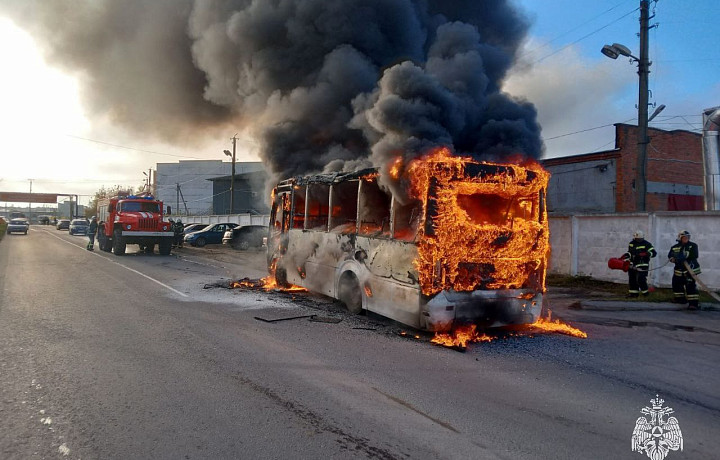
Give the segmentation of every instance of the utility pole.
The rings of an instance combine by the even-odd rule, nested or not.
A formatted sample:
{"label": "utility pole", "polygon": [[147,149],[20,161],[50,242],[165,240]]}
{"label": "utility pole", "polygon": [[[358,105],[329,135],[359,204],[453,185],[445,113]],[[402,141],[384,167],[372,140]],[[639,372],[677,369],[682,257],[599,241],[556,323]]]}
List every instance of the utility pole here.
{"label": "utility pole", "polygon": [[228,151],[229,150],[224,150],[225,155],[232,157],[231,174],[230,197],[230,214],[234,214],[234,184],[235,168],[236,148],[237,134],[231,139],[233,143],[233,147],[232,152]]}
{"label": "utility pole", "polygon": [[233,143],[232,157],[231,176],[231,191],[230,210],[230,214],[234,214],[234,180],[235,172],[236,150],[236,144],[237,138],[235,135],[232,139]]}
{"label": "utility pole", "polygon": [[649,94],[648,87],[649,65],[650,67],[649,56],[649,0],[641,0],[640,5],[640,53],[638,65],[639,85],[638,112],[638,147],[636,193],[636,211],[642,212],[646,211],[647,177],[647,146],[649,142],[648,135],[648,98]]}
{"label": "utility pole", "polygon": [[[30,220],[32,219],[31,210],[31,206],[32,202],[29,202],[28,211],[28,219]],[[30,188],[29,193],[32,194],[32,183],[34,179],[28,179],[30,183]],[[32,201],[32,198],[31,199]]]}

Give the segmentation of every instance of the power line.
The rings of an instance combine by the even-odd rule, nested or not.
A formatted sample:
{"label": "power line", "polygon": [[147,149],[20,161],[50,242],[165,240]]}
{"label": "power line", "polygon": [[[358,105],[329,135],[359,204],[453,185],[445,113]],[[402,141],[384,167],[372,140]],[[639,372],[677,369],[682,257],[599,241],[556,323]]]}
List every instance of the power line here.
{"label": "power line", "polygon": [[591,36],[600,31],[621,20],[639,10],[639,8],[635,8],[635,9],[629,12],[609,23],[591,32],[568,44],[549,54],[544,56],[533,62],[534,65],[556,54],[577,43]]}
{"label": "power line", "polygon": [[550,40],[535,48],[527,51],[520,56],[521,58],[527,56],[536,52],[548,46],[555,41],[579,29],[598,18],[612,11],[628,1],[629,0],[625,0],[597,15],[575,27],[561,34],[556,36]]}
{"label": "power line", "polygon": [[[618,122],[585,129],[573,132],[555,136],[551,137],[544,137],[543,139],[544,141],[556,139],[573,135],[603,128],[613,126]],[[618,123],[627,123],[629,121],[635,120],[637,118],[631,118],[629,119]]]}
{"label": "power line", "polygon": [[146,153],[148,153],[165,156],[184,158],[195,159],[203,159],[198,157],[189,156],[173,154],[166,153],[143,149],[115,144],[103,141],[72,135],[67,133],[66,136],[77,139],[118,148]]}

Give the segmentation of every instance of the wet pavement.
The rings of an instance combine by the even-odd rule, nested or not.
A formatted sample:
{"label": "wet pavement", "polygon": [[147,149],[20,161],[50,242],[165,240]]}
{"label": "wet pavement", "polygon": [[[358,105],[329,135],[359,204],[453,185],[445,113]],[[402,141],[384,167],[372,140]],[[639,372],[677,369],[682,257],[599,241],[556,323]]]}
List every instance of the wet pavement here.
{"label": "wet pavement", "polygon": [[689,310],[687,306],[668,302],[648,302],[632,299],[625,300],[611,299],[606,299],[607,294],[590,291],[579,291],[575,289],[548,286],[548,295],[553,316],[571,323],[626,327],[656,327],[661,329],[670,330],[700,331],[720,334],[720,304],[703,303],[700,310]]}

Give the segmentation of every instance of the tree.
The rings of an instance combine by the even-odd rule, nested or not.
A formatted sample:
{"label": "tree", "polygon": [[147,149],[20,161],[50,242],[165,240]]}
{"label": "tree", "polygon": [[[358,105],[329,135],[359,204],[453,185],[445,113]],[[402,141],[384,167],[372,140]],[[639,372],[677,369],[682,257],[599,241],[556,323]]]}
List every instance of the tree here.
{"label": "tree", "polygon": [[98,190],[85,208],[85,217],[97,216],[98,212],[98,201],[107,198],[119,195],[130,195],[134,194],[133,187],[116,185],[110,188],[106,188],[103,186]]}

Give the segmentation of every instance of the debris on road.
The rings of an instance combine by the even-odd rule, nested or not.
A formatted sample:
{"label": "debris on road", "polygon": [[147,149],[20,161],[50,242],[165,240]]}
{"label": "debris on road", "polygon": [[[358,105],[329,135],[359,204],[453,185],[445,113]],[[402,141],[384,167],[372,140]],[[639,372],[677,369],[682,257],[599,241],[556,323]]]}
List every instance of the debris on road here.
{"label": "debris on road", "polygon": [[270,323],[285,321],[292,320],[296,319],[309,318],[316,315],[301,315],[299,316],[285,317],[273,319],[268,319],[255,316],[254,319],[265,322]]}
{"label": "debris on road", "polygon": [[314,315],[310,315],[309,321],[314,322],[318,322],[336,324],[342,321],[342,318],[326,317]]}

